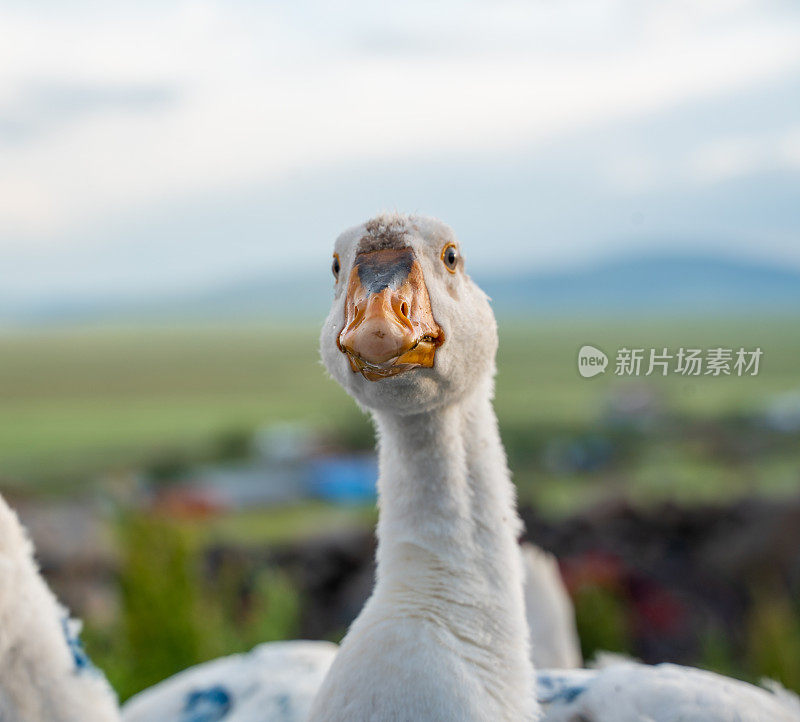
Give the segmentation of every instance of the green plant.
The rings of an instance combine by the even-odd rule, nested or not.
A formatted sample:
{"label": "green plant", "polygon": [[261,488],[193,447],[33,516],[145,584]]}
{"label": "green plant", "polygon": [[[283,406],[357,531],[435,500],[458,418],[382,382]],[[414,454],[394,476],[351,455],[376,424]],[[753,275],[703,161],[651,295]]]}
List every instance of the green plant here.
{"label": "green plant", "polygon": [[234,568],[224,570],[214,582],[206,586],[200,603],[202,611],[204,631],[202,649],[202,658],[210,659],[227,654],[248,651],[259,643],[294,638],[298,630],[300,608],[298,596],[288,576],[276,569],[267,569],[254,574]]}
{"label": "green plant", "polygon": [[300,608],[298,596],[289,578],[277,570],[269,569],[256,572],[233,562],[226,564],[213,580],[204,582],[199,572],[203,549],[192,542],[192,537],[178,524],[166,518],[155,518],[140,514],[132,514],[120,519],[118,536],[121,550],[119,581],[120,611],[115,623],[102,627],[88,624],[84,634],[87,650],[97,666],[102,669],[122,700],[188,667],[220,656],[249,650],[258,643],[295,637],[298,628]]}
{"label": "green plant", "polygon": [[146,687],[196,662],[201,651],[202,631],[197,622],[198,592],[191,566],[191,552],[187,539],[176,526],[165,520],[134,514],[121,523],[123,561],[120,582],[121,604],[121,630],[129,662],[129,684],[138,689]]}
{"label": "green plant", "polygon": [[741,665],[742,660],[741,653],[737,651],[729,635],[721,627],[715,627],[706,631],[700,639],[699,650],[700,655],[697,663],[698,667],[711,670],[724,675],[739,678],[745,678]]}
{"label": "green plant", "polygon": [[756,597],[748,619],[747,632],[748,659],[752,676],[757,679],[763,677],[771,678],[794,690],[800,690],[800,611],[786,594],[775,594],[768,596],[764,594]]}
{"label": "green plant", "polygon": [[626,603],[615,591],[605,587],[593,585],[583,585],[576,591],[573,601],[575,606],[576,622],[583,655],[588,660],[593,658],[597,652],[604,651],[631,654],[632,648]]}

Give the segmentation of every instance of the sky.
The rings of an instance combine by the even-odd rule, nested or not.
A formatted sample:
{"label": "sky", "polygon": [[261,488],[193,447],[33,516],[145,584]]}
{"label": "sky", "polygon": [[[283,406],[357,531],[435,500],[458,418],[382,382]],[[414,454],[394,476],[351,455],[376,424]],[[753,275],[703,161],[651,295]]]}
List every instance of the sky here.
{"label": "sky", "polygon": [[387,208],[435,215],[452,224],[463,243],[468,266],[489,270],[566,268],[606,257],[667,250],[710,253],[800,267],[800,4],[790,0],[499,0],[383,3],[366,2],[153,2],[9,0],[0,7],[0,303],[12,305],[67,297],[139,297],[221,285],[256,274],[307,274],[327,283],[332,243],[339,231]]}

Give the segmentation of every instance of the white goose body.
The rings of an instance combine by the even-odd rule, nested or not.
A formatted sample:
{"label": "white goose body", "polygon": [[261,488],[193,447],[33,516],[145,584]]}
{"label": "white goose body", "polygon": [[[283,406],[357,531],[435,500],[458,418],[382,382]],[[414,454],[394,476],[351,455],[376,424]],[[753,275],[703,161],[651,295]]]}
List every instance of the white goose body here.
{"label": "white goose body", "polygon": [[336,654],[337,646],[329,642],[293,641],[265,643],[246,654],[231,655],[187,669],[131,698],[123,707],[123,722],[260,722],[306,722],[312,702]]}
{"label": "white goose body", "polygon": [[[768,691],[707,672],[668,665],[619,664],[600,670],[534,670],[530,660],[523,594],[523,565],[515,540],[521,525],[491,402],[497,329],[486,298],[464,272],[456,239],[448,226],[431,219],[389,214],[343,233],[337,241],[334,269],[338,277],[334,302],[321,336],[322,357],[330,373],[374,417],[379,433],[380,468],[377,579],[373,594],[337,652],[330,644],[301,642],[264,645],[249,655],[222,659],[186,671],[132,699],[124,709],[125,722],[281,722],[362,722],[445,722],[523,722],[534,719],[567,722],[800,722],[800,705],[794,695],[781,690]],[[64,676],[63,636],[59,648],[54,600],[39,607],[50,616],[34,622],[0,574],[0,663],[14,672],[0,676],[0,721],[5,722],[104,721],[116,718],[107,689],[75,674]],[[56,664],[18,666],[51,650]],[[18,615],[26,620],[27,635],[12,636]],[[49,593],[31,566],[22,575],[38,579],[31,588]],[[529,614],[552,606],[552,594],[542,606],[528,598]],[[9,516],[0,514],[0,564],[4,528]],[[577,656],[561,645],[559,656]]]}
{"label": "white goose body", "polygon": [[33,557],[33,547],[16,516],[0,495],[0,722],[115,722],[119,720],[116,697],[101,672],[93,667],[83,652],[77,636],[80,626],[57,601],[39,573]]}
{"label": "white goose body", "polygon": [[800,718],[800,699],[774,683],[769,690],[707,671],[671,664],[647,665],[631,662],[615,664],[601,670],[540,670],[537,674],[537,693],[540,703],[546,709],[545,722],[798,722]]}
{"label": "white goose body", "polygon": [[[542,722],[797,722],[800,718],[800,703],[795,695],[775,685],[765,689],[705,671],[671,664],[649,665],[634,663],[620,663],[604,669],[542,669],[535,672],[537,701],[543,712]],[[236,655],[193,667],[137,695],[123,707],[123,722],[305,722],[318,688],[335,655],[335,647],[328,642],[297,642],[263,644],[248,655]],[[433,722],[441,718],[429,715],[420,719]],[[407,719],[399,714],[380,719]]]}
{"label": "white goose body", "polygon": [[573,606],[561,576],[557,561],[552,555],[529,543],[523,543],[521,548],[524,576],[524,593],[526,616],[528,622],[531,659],[535,669],[566,669],[581,668],[583,662]]}

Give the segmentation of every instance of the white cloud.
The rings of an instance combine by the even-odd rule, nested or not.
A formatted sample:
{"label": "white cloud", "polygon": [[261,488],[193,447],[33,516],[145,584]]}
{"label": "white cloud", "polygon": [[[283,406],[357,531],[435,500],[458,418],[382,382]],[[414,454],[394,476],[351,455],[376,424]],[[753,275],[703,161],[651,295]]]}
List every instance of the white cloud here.
{"label": "white cloud", "polygon": [[795,168],[800,168],[800,125],[792,130],[782,135],[778,140],[777,149],[779,156],[787,166]]}
{"label": "white cloud", "polygon": [[[762,12],[752,3],[641,2],[572,0],[568,2],[436,4],[409,3],[391,10],[360,2],[343,11],[321,3],[314,7],[235,3],[115,4],[65,12],[51,7],[46,17],[27,5],[0,13],[6,37],[0,48],[0,67],[5,68],[0,101],[0,119],[20,117],[29,88],[38,84],[92,87],[174,87],[175,100],[142,109],[109,105],[67,119],[63,109],[55,111],[47,131],[0,145],[0,245],[56,244],[105,215],[149,208],[197,193],[226,189],[348,159],[380,162],[447,152],[477,154],[525,146],[610,120],[630,118],[775,77],[800,64],[797,18]],[[634,179],[653,170],[621,162],[621,178]],[[726,161],[698,160],[711,173],[727,172],[720,163],[742,163],[733,156]]]}
{"label": "white cloud", "polygon": [[687,158],[685,173],[686,180],[704,184],[718,183],[756,173],[777,170],[800,170],[800,127],[788,129],[784,132],[752,137],[746,136],[735,136],[720,138],[704,145],[698,149]]}

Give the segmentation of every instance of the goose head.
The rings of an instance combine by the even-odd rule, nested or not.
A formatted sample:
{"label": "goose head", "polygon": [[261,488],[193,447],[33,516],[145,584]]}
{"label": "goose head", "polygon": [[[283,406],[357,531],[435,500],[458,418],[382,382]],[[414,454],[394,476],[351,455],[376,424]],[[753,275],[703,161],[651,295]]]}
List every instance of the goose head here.
{"label": "goose head", "polygon": [[451,228],[439,221],[428,217],[385,214],[343,232],[335,242],[332,265],[334,293],[333,303],[321,333],[321,356],[329,372],[362,407],[405,414],[422,412],[453,403],[472,392],[482,381],[492,378],[497,341],[496,323],[486,296],[466,273],[460,245]]}

